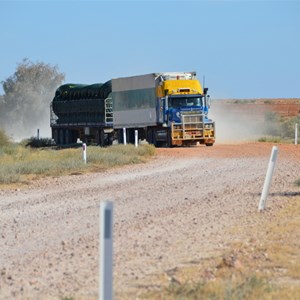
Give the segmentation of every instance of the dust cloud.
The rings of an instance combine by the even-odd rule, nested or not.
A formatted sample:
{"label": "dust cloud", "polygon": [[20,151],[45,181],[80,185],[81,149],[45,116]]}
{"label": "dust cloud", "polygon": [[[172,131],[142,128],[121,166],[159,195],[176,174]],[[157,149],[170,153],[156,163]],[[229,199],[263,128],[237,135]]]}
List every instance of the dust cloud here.
{"label": "dust cloud", "polygon": [[259,119],[251,109],[239,110],[238,111],[234,110],[232,105],[227,105],[216,101],[212,103],[211,109],[209,113],[209,117],[215,122],[216,130],[216,143],[233,142],[248,141],[252,141],[256,140],[264,135],[264,127],[263,120]]}
{"label": "dust cloud", "polygon": [[23,139],[32,137],[37,135],[37,129],[39,129],[40,137],[50,137],[50,104],[53,97],[58,86],[64,81],[65,75],[59,72],[58,66],[53,66],[40,62],[33,63],[29,59],[25,58],[21,63],[17,64],[17,68],[14,74],[1,83],[3,87],[4,95],[0,97],[0,128],[6,132],[14,141],[19,141]]}
{"label": "dust cloud", "polygon": [[[1,111],[0,128],[3,129],[12,141],[19,142],[24,139],[31,138],[29,137],[37,136],[37,132],[39,128],[39,136],[43,138],[51,138],[50,121],[50,103],[53,97],[53,93],[48,93],[42,97],[37,98],[37,94],[33,94],[30,98],[30,94],[25,95],[27,99],[20,104],[16,102],[11,109],[6,108],[9,105],[5,104],[0,106]],[[6,109],[7,111],[3,113]]]}

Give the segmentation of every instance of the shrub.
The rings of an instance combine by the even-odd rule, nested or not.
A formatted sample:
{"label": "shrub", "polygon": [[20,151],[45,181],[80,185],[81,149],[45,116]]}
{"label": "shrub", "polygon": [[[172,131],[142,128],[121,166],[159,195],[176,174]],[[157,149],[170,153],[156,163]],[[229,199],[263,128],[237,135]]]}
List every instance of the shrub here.
{"label": "shrub", "polygon": [[[277,113],[273,112],[266,112],[265,116],[264,133],[268,136],[270,137],[265,141],[271,141],[272,137],[274,139],[279,139],[279,141],[282,139],[293,139],[295,135],[295,125],[296,123],[300,124],[300,117],[286,118],[280,117]],[[262,139],[261,137],[260,141],[264,141]]]}
{"label": "shrub", "polygon": [[267,104],[271,104],[273,102],[270,100],[264,100],[264,103]]}
{"label": "shrub", "polygon": [[300,179],[298,179],[293,183],[297,186],[300,186]]}
{"label": "shrub", "polygon": [[285,138],[293,138],[295,135],[295,124],[298,123],[299,125],[300,121],[300,117],[293,117],[295,118],[286,119],[282,120],[281,127],[281,136]]}
{"label": "shrub", "polygon": [[254,275],[253,277],[240,278],[236,280],[225,279],[214,282],[207,282],[189,283],[177,284],[171,283],[167,289],[163,291],[162,297],[159,299],[173,299],[171,300],[180,299],[190,300],[199,299],[226,299],[230,300],[249,299],[267,299],[269,293],[270,293],[276,288],[265,279],[259,278]]}
{"label": "shrub", "polygon": [[264,136],[266,137],[262,137],[258,139],[258,142],[265,142],[274,143],[278,143],[282,142],[281,137],[277,136]]}
{"label": "shrub", "polygon": [[28,139],[21,142],[23,144],[27,147],[29,147],[28,146],[33,148],[46,147],[53,146],[55,145],[54,141],[50,138],[39,138],[39,139],[35,137],[32,137]]}
{"label": "shrub", "polygon": [[11,145],[9,144],[11,143],[9,138],[4,131],[5,130],[1,130],[0,128],[0,147]]}
{"label": "shrub", "polygon": [[264,131],[266,135],[276,136],[280,136],[280,119],[278,114],[274,112],[266,112],[265,115],[265,126]]}

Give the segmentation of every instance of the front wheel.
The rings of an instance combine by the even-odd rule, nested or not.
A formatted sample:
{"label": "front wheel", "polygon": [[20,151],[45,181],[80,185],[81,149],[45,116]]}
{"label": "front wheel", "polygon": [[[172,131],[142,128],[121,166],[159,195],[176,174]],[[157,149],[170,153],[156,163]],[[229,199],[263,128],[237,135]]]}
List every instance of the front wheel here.
{"label": "front wheel", "polygon": [[167,132],[167,140],[166,145],[168,148],[172,148],[173,147],[172,140],[172,136],[171,129],[168,129]]}
{"label": "front wheel", "polygon": [[207,143],[204,145],[209,146],[213,146],[213,143]]}

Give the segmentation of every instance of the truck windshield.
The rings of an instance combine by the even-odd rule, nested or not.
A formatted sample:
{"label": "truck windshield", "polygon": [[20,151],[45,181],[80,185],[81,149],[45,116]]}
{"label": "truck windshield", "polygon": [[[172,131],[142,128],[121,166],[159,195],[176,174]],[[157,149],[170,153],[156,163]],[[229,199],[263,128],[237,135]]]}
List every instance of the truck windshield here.
{"label": "truck windshield", "polygon": [[203,106],[203,97],[186,97],[183,96],[179,97],[170,97],[169,100],[169,107],[176,108],[184,107],[189,106]]}

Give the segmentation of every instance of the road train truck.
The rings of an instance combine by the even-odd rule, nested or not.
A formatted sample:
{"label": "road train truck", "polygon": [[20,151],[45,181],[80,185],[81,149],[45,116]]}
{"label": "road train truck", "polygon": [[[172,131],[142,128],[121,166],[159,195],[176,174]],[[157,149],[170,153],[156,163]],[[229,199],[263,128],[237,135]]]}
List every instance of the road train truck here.
{"label": "road train truck", "polygon": [[180,146],[200,144],[211,146],[215,143],[215,124],[208,116],[210,104],[207,88],[203,89],[194,72],[169,72],[167,73],[154,73],[143,75],[113,79],[105,83],[88,86],[82,85],[64,85],[58,88],[51,104],[51,118],[52,136],[57,144],[62,144],[72,142],[79,138],[85,141],[95,142],[102,146],[111,144],[115,140],[122,144],[124,136],[123,131],[126,130],[126,142],[134,143],[135,133],[137,129],[139,138],[157,146]]}

